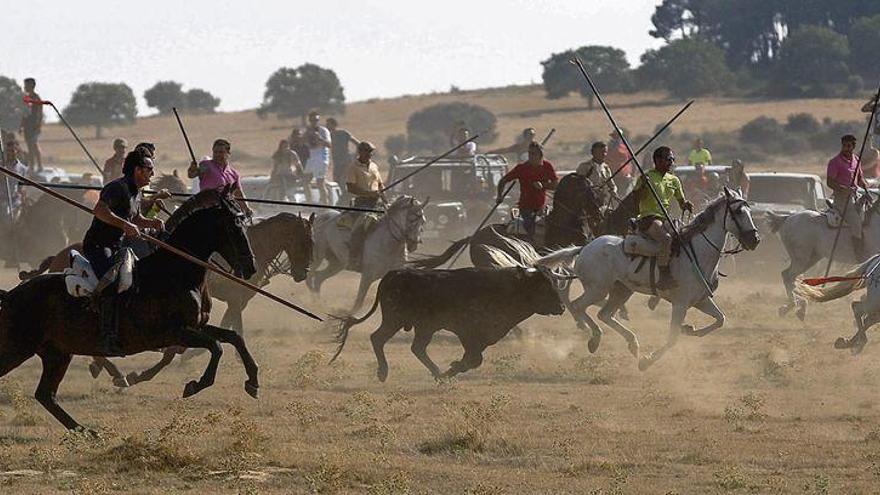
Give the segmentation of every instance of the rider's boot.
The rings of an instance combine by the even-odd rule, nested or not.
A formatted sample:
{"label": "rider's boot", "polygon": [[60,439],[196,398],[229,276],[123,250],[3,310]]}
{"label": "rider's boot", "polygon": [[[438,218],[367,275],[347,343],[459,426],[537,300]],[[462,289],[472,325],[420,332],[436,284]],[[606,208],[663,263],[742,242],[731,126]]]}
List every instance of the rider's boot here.
{"label": "rider's boot", "polygon": [[664,290],[668,290],[676,288],[678,284],[674,279],[671,273],[669,266],[659,266],[659,279],[657,283],[657,289]]}

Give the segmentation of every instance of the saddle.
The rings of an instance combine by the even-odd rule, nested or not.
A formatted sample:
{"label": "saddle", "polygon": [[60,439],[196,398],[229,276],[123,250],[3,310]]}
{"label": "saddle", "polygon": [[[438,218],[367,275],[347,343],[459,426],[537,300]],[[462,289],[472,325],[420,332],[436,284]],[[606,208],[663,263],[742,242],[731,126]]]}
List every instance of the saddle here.
{"label": "saddle", "polygon": [[70,267],[64,270],[65,282],[68,293],[75,298],[91,297],[99,286],[105,287],[115,284],[117,293],[124,293],[132,287],[134,279],[134,264],[137,258],[131,248],[123,248],[118,251],[114,257],[114,263],[110,270],[99,280],[95,274],[90,263],[85,257],[75,250],[70,251]]}

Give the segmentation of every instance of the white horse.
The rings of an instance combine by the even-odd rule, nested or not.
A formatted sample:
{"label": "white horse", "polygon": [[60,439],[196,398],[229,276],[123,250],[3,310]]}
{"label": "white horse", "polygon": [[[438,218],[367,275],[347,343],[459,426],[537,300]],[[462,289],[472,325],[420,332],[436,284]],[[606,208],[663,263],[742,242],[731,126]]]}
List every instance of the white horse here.
{"label": "white horse", "polygon": [[[426,220],[423,213],[424,205],[411,196],[399,196],[387,209],[383,216],[368,234],[362,251],[361,276],[357,295],[352,311],[360,308],[372,283],[384,276],[390,270],[402,268],[407,260],[407,253],[416,250],[421,241],[421,233]],[[307,280],[308,287],[317,296],[323,281],[349,267],[349,261],[351,229],[342,228],[336,223],[342,213],[331,211],[318,216],[314,225],[314,245],[312,267],[320,267],[323,261],[327,260],[328,266],[322,270],[312,269]]]}
{"label": "white horse", "polygon": [[[796,316],[803,321],[806,314],[806,301],[798,298],[794,292],[796,279],[822,260],[827,259],[831,252],[836,233],[836,229],[829,226],[825,214],[812,210],[805,210],[787,216],[767,213],[772,233],[777,231],[790,260],[789,266],[781,273],[789,302],[779,309],[779,315],[783,316],[797,306]],[[867,221],[863,228],[864,253],[875,253],[880,251],[880,216],[872,210],[867,213]],[[866,256],[859,258],[854,252],[849,227],[843,226],[835,253],[835,261],[850,265],[862,262]]]}
{"label": "white horse", "polygon": [[847,295],[857,290],[867,287],[866,294],[858,301],[854,301],[851,306],[855,320],[856,332],[850,339],[839,337],[835,342],[835,348],[842,349],[850,348],[853,354],[859,354],[867,343],[866,330],[880,321],[880,272],[877,268],[880,263],[880,255],[875,255],[842,277],[832,277],[832,282],[835,278],[841,282],[824,287],[817,287],[811,286],[799,280],[794,290],[797,295],[816,302],[824,302],[834,300]]}
{"label": "white horse", "polygon": [[[672,310],[669,337],[665,345],[649,355],[640,357],[638,340],[635,334],[614,317],[617,310],[636,292],[651,294],[650,264],[644,263],[639,257],[633,258],[623,252],[623,237],[606,235],[596,238],[586,246],[561,249],[539,259],[537,264],[550,267],[575,260],[574,271],[584,287],[584,294],[570,302],[567,291],[563,293],[563,301],[583,331],[588,326],[592,333],[588,346],[591,353],[597,351],[602,333],[601,327],[586,313],[587,308],[609,298],[598,314],[598,318],[622,335],[629,344],[629,350],[639,361],[639,369],[644,370],[659,359],[676,341],[679,333],[694,336],[704,336],[723,325],[726,318],[707,293],[704,285],[697,275],[693,264],[683,252],[671,258],[670,269],[678,285],[670,290],[658,290],[658,295],[672,304]],[[713,289],[718,285],[718,267],[727,234],[731,234],[748,250],[754,249],[760,241],[748,204],[737,192],[725,188],[724,195],[715,200],[688,225],[682,229],[680,250],[688,249]],[[716,319],[714,323],[696,330],[692,326],[683,324],[687,311],[691,306]]]}

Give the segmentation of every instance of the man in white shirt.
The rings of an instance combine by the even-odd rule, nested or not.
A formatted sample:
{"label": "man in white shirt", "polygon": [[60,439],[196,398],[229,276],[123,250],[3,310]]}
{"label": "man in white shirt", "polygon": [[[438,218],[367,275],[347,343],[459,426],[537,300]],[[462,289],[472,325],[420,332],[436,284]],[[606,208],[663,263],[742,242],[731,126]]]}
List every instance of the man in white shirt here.
{"label": "man in white shirt", "polygon": [[592,183],[593,189],[598,199],[602,202],[599,206],[600,210],[604,211],[611,207],[610,200],[617,197],[617,186],[613,180],[610,180],[612,173],[610,167],[605,161],[608,150],[607,146],[604,142],[598,141],[592,144],[591,149],[591,159],[578,165],[576,172],[579,175],[586,176]]}
{"label": "man in white shirt", "polygon": [[316,111],[311,111],[308,117],[309,125],[306,131],[306,141],[309,147],[309,156],[306,162],[305,170],[315,178],[319,194],[319,201],[326,204],[328,193],[325,182],[330,164],[330,158],[331,136],[330,132],[326,127],[319,125],[320,119],[320,114]]}
{"label": "man in white shirt", "polygon": [[[3,224],[11,226],[21,202],[21,196],[22,190],[21,186],[16,184],[14,179],[4,174],[0,181],[0,214],[3,218]],[[27,175],[28,169],[18,158],[18,144],[14,141],[9,141],[3,144],[3,150],[2,165],[5,169],[10,170],[20,175]]]}

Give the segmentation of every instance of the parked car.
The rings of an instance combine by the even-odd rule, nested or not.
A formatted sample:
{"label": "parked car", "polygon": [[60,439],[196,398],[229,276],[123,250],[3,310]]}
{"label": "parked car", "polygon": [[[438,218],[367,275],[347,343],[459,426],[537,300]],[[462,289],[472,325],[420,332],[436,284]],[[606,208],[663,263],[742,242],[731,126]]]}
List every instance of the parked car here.
{"label": "parked car", "polygon": [[[497,184],[507,171],[509,162],[501,155],[489,155],[479,154],[471,157],[449,157],[438,161],[392,188],[393,193],[411,195],[422,201],[430,197],[430,202],[424,213],[427,220],[423,233],[424,239],[437,239],[452,240],[471,234],[473,230],[495,204]],[[399,162],[391,169],[388,180],[389,184],[414,172],[436,158],[431,156],[414,156]],[[497,209],[489,223],[506,221],[509,217],[511,200],[509,199]]]}
{"label": "parked car", "polygon": [[[241,183],[244,194],[248,197],[260,199],[280,199],[276,197],[270,197],[269,180],[269,175],[254,175],[241,177]],[[301,183],[290,183],[286,195],[288,201],[297,202],[308,202],[309,200]],[[340,187],[336,182],[328,181],[324,183],[328,189],[328,202],[334,205],[339,203],[343,195]],[[288,207],[277,205],[254,204],[250,206],[263,215],[270,215],[282,211],[289,211]],[[318,190],[312,183],[311,188],[311,201],[317,203]]]}

